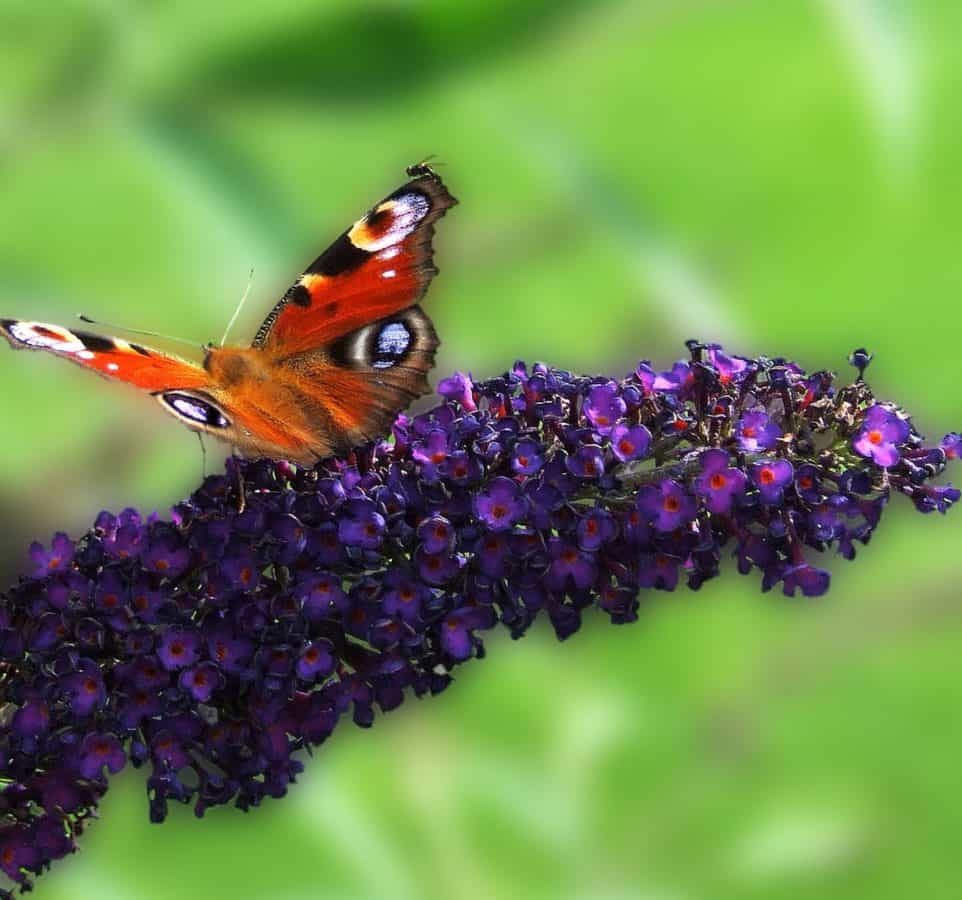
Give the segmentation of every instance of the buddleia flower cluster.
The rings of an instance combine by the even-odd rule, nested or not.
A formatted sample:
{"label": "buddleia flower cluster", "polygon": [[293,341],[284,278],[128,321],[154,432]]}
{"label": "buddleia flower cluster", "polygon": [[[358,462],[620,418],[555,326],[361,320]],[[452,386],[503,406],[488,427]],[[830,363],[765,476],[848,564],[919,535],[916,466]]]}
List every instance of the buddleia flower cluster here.
{"label": "buddleia flower cluster", "polygon": [[577,632],[586,609],[597,608],[615,624],[633,622],[655,591],[700,587],[727,563],[791,597],[816,597],[828,590],[830,575],[818,562],[830,550],[849,560],[870,539],[891,496],[904,495],[920,512],[947,511],[960,491],[933,481],[962,450],[958,433],[927,444],[903,409],[877,399],[862,377],[868,354],[853,354],[859,377],[840,387],[831,371],[808,373],[788,360],[727,356],[719,346],[690,343],[689,358],[660,373],[645,362],[621,381],[517,363],[507,374],[479,383],[460,373],[440,383],[441,404],[419,416],[398,416],[391,438],[306,470],[278,461],[229,461],[225,474],[210,478],[168,518],[103,513],[77,542],[62,534],[30,551],[34,571],[0,598],[0,866],[14,885],[28,886],[30,877],[73,850],[113,775],[127,765],[145,769],[151,821],[163,821],[171,801],[191,804],[199,817],[211,806],[232,802],[243,811],[285,793],[303,768],[297,752],[323,743],[344,717],[364,727],[411,695],[419,697],[446,689],[454,666],[484,654],[483,634],[501,625],[519,639],[540,615],[562,640]]}

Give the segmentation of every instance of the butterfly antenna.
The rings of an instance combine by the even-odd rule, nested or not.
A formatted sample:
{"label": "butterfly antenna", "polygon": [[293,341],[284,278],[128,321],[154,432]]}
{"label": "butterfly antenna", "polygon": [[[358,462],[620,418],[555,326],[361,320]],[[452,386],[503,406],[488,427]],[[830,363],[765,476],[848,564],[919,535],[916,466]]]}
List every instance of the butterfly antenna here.
{"label": "butterfly antenna", "polygon": [[82,322],[104,328],[126,332],[132,334],[157,338],[190,346],[196,349],[198,343],[185,339],[156,332],[129,328],[119,325],[95,320],[81,313],[77,317]]}
{"label": "butterfly antenna", "polygon": [[252,266],[249,274],[249,278],[247,286],[243,295],[228,324],[219,346],[223,347],[231,330],[237,319],[244,305],[247,300],[251,290],[253,279],[254,271]]}

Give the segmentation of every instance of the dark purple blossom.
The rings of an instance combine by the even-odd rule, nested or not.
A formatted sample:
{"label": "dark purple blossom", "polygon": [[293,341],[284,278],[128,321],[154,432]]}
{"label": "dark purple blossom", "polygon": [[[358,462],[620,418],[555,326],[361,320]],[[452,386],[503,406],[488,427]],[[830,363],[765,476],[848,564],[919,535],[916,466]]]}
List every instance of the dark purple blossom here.
{"label": "dark purple blossom", "polygon": [[943,438],[939,446],[943,451],[947,460],[956,460],[962,458],[962,435],[955,433],[950,433]]}
{"label": "dark purple blossom", "polygon": [[34,574],[38,577],[43,577],[50,574],[68,570],[74,558],[75,545],[66,534],[59,532],[53,538],[50,550],[46,549],[41,543],[35,542],[31,545],[29,553],[34,566]]}
{"label": "dark purple blossom", "polygon": [[612,451],[616,458],[623,462],[641,459],[647,456],[651,441],[651,433],[644,425],[629,426],[624,424],[620,424],[611,429],[610,436]]}
{"label": "dark purple blossom", "polygon": [[338,538],[344,545],[368,549],[375,549],[381,544],[386,526],[385,518],[377,509],[374,503],[366,500],[353,500],[344,505],[345,516],[341,519],[338,530]]}
{"label": "dark purple blossom", "polygon": [[170,802],[192,802],[197,815],[231,801],[244,810],[285,794],[303,767],[295,753],[324,742],[345,717],[365,727],[406,698],[444,691],[455,665],[484,653],[483,633],[499,624],[520,638],[540,615],[562,640],[574,634],[592,605],[618,624],[636,621],[640,605],[655,590],[698,589],[734,556],[736,569],[789,596],[819,597],[830,585],[818,555],[830,550],[849,560],[871,538],[891,497],[905,495],[921,512],[945,512],[961,498],[958,489],[934,481],[961,452],[957,432],[928,447],[895,407],[878,402],[864,380],[837,386],[830,372],[807,374],[789,361],[728,357],[719,346],[689,343],[690,358],[659,374],[646,362],[621,381],[520,364],[485,383],[458,373],[439,387],[445,402],[418,416],[399,415],[391,437],[305,470],[282,461],[229,462],[226,474],[211,477],[165,521],[131,511],[99,515],[92,530],[76,542],[59,533],[50,547],[30,547],[31,574],[0,597],[0,660],[6,728],[0,730],[0,867],[20,886],[76,847],[76,837],[95,814],[108,780],[127,760],[146,769],[150,818],[163,821]]}
{"label": "dark purple blossom", "polygon": [[78,772],[86,779],[101,778],[105,766],[111,774],[115,774],[121,770],[126,762],[126,758],[120,742],[113,733],[90,733],[84,739],[79,750]]}
{"label": "dark purple blossom", "polygon": [[195,632],[186,628],[173,628],[166,631],[160,641],[158,654],[161,663],[166,670],[177,670],[193,664],[197,658],[199,639]]}
{"label": "dark purple blossom", "polygon": [[544,464],[544,459],[542,455],[543,449],[539,442],[532,439],[522,439],[517,441],[512,449],[512,469],[515,474],[526,476],[533,475],[540,471]]}
{"label": "dark purple blossom", "polygon": [[299,678],[305,681],[323,680],[335,670],[335,659],[332,646],[329,641],[320,639],[308,643],[299,654],[296,665],[296,671]]}
{"label": "dark purple blossom", "polygon": [[520,487],[517,482],[505,477],[497,477],[492,480],[484,491],[478,495],[475,504],[476,516],[492,531],[502,531],[510,528],[523,517],[525,507]]}
{"label": "dark purple blossom", "polygon": [[576,451],[566,458],[567,469],[572,475],[584,479],[596,479],[601,477],[605,471],[604,453],[600,446],[592,444],[586,444],[578,447]]}
{"label": "dark purple blossom", "polygon": [[181,690],[191,695],[195,701],[205,703],[209,701],[213,693],[223,685],[224,679],[218,666],[211,662],[204,662],[182,671],[178,682]]}
{"label": "dark purple blossom", "polygon": [[602,434],[608,435],[626,412],[626,405],[619,393],[619,387],[613,380],[602,384],[595,385],[590,388],[584,404],[584,413],[591,424]]}
{"label": "dark purple blossom", "polygon": [[743,471],[729,465],[730,457],[728,453],[719,449],[711,449],[704,452],[700,458],[702,474],[695,482],[695,491],[710,512],[717,514],[726,514],[730,511],[735,498],[741,496],[745,491],[748,479]]}
{"label": "dark purple blossom", "polygon": [[473,395],[473,383],[470,375],[456,371],[452,376],[441,380],[438,384],[438,394],[448,400],[456,402],[467,412],[474,412],[477,408]]}
{"label": "dark purple blossom", "polygon": [[696,503],[681,484],[671,478],[660,482],[643,486],[638,493],[637,505],[639,510],[658,532],[671,532],[689,523],[695,516],[697,509]]}

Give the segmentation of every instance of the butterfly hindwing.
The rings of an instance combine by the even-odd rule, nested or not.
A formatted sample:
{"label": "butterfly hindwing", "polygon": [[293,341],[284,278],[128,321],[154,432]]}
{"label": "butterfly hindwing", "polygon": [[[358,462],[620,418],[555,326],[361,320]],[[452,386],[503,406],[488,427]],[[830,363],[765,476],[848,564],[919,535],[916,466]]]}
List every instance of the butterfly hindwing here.
{"label": "butterfly hindwing", "polygon": [[280,355],[305,351],[333,342],[347,334],[416,304],[437,272],[432,262],[434,223],[456,202],[437,175],[426,171],[392,193],[361,218],[312,263],[265,320],[252,346]]}

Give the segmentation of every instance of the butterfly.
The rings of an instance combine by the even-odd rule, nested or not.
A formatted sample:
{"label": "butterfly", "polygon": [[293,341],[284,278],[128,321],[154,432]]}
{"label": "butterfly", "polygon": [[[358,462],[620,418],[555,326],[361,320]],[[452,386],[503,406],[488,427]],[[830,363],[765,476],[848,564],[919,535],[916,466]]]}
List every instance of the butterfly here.
{"label": "butterfly", "polygon": [[381,436],[401,410],[429,389],[427,380],[439,341],[431,321],[418,304],[438,270],[433,264],[434,223],[456,202],[436,173],[426,164],[408,167],[413,177],[366,213],[316,258],[267,315],[249,348],[206,346],[202,363],[191,362],[129,341],[37,322],[0,319],[0,330],[14,348],[47,351],[111,379],[134,385],[157,399],[164,410],[193,430],[223,439],[247,457],[283,458],[306,466]]}

